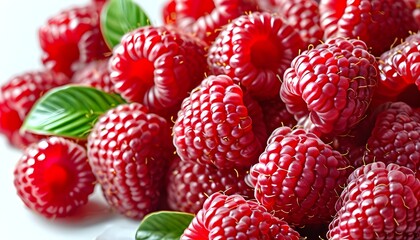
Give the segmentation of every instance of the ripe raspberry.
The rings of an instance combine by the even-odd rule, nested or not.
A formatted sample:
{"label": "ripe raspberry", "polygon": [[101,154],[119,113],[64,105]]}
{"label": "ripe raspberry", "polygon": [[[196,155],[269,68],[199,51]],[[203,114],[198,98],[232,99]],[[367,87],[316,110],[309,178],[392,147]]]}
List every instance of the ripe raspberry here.
{"label": "ripe raspberry", "polygon": [[278,95],[281,83],[281,78],[285,70],[289,67],[291,62],[298,54],[300,49],[304,47],[303,42],[298,33],[280,17],[266,13],[255,12],[251,14],[242,16],[229,23],[215,40],[209,50],[208,57],[208,63],[213,74],[225,74],[229,76],[249,93],[257,98],[264,99],[272,98]]}
{"label": "ripe raspberry", "polygon": [[336,216],[329,226],[328,239],[419,239],[420,235],[420,181],[410,169],[394,164],[387,165],[382,162],[376,162],[361,167],[357,169],[350,175],[347,186],[341,194],[340,200],[336,203],[338,212]]}
{"label": "ripe raspberry", "polygon": [[249,111],[248,106],[244,100],[243,92],[239,86],[234,83],[232,79],[225,75],[216,76],[212,75],[202,81],[201,85],[192,91],[190,96],[184,100],[173,128],[173,142],[177,152],[182,160],[214,165],[219,168],[233,168],[248,167],[258,159],[258,155],[262,152],[266,138],[260,134],[265,134],[265,126],[261,127],[262,121],[254,121],[254,119],[262,119],[262,115],[256,116],[250,115],[250,113],[258,113],[262,114],[261,111]]}
{"label": "ripe raspberry", "polygon": [[361,160],[355,163],[357,167],[373,162],[382,161],[386,163],[386,164],[393,163],[409,168],[414,172],[420,174],[420,111],[416,111],[406,104],[402,102],[391,102],[379,107],[380,108],[376,114],[376,118],[373,119],[374,123],[374,127],[366,144],[364,154]]}
{"label": "ripe raspberry", "polygon": [[340,153],[334,150],[328,145],[321,141],[318,137],[311,133],[307,133],[302,129],[297,129],[293,130],[288,127],[281,127],[273,131],[267,142],[266,150],[260,155],[259,162],[251,167],[249,178],[250,183],[255,187],[255,197],[260,203],[270,211],[274,211],[276,216],[284,220],[290,224],[301,226],[308,224],[321,224],[329,221],[335,213],[334,206],[342,189],[341,188],[347,179],[349,163]]}
{"label": "ripe raspberry", "polygon": [[39,30],[39,41],[43,52],[42,61],[46,67],[57,72],[64,72],[68,77],[72,76],[73,72],[79,69],[88,62],[98,59],[104,58],[109,50],[104,41],[99,26],[99,17],[98,6],[91,4],[90,5],[78,6],[66,9],[51,17]]}
{"label": "ripe raspberry", "polygon": [[390,49],[393,43],[408,36],[410,32],[415,32],[418,28],[412,15],[413,9],[402,0],[359,0],[355,1],[337,0],[326,0],[320,2],[319,9],[321,18],[320,19],[321,26],[324,30],[324,37],[326,39],[339,36],[359,39],[365,42],[374,55],[377,56]]}
{"label": "ripe raspberry", "polygon": [[280,96],[290,113],[294,114],[300,125],[320,136],[343,134],[353,127],[364,117],[372,98],[373,92],[376,87],[378,75],[377,63],[374,56],[368,52],[365,44],[360,40],[353,39],[335,38],[304,52],[294,59],[290,68],[286,70],[280,92]]}
{"label": "ripe raspberry", "polygon": [[127,101],[138,102],[143,104],[148,107],[150,111],[164,116],[176,113],[182,100],[187,97],[190,90],[199,84],[204,77],[207,68],[205,56],[207,45],[203,42],[194,37],[183,34],[173,28],[166,26],[157,27],[147,26],[135,30],[125,35],[121,41],[120,45],[114,48],[113,55],[110,60],[111,81],[114,83],[116,92],[121,94]]}
{"label": "ripe raspberry", "polygon": [[420,44],[419,46],[420,38],[420,33],[416,33],[406,38],[405,41],[385,52],[379,57],[378,65],[380,72],[380,78],[377,89],[374,96],[374,103],[377,105],[389,101],[404,101],[415,107],[420,107]]}
{"label": "ripe raspberry", "polygon": [[58,137],[51,137],[33,144],[26,148],[15,168],[14,175],[14,184],[17,190],[17,194],[28,208],[48,218],[65,217],[72,214],[80,207],[87,203],[89,195],[94,191],[95,179],[88,161],[86,151],[83,147],[69,140]]}
{"label": "ripe raspberry", "polygon": [[102,189],[104,195],[108,203],[121,214],[134,219],[141,219],[150,212],[156,210],[164,183],[166,164],[173,149],[170,145],[170,130],[166,120],[155,114],[149,113],[146,107],[138,103],[121,104],[114,108],[109,110],[99,118],[88,137],[88,154],[92,169]]}
{"label": "ripe raspberry", "polygon": [[262,101],[259,102],[263,112],[263,120],[265,123],[268,136],[278,127],[286,126],[292,128],[297,125],[297,121],[295,119],[293,114],[289,113],[283,101],[279,97],[271,99]]}
{"label": "ripe raspberry", "polygon": [[300,35],[306,46],[311,45],[316,45],[320,44],[323,39],[323,31],[320,25],[320,18],[318,2],[314,0],[275,0],[275,12],[286,19],[288,24],[292,26]]}
{"label": "ripe raspberry", "polygon": [[161,15],[162,15],[164,24],[175,24],[177,15],[176,12],[176,4],[175,0],[165,0],[164,4],[162,8]]}
{"label": "ripe raspberry", "polygon": [[239,194],[240,195],[247,199],[253,199],[254,192],[252,188],[245,183],[245,178],[248,168],[242,169],[223,169],[221,170],[213,166],[207,166],[195,163],[182,161],[178,157],[172,162],[167,175],[167,203],[171,210],[194,213],[195,214],[200,210],[207,197],[217,192],[221,192],[227,195]]}
{"label": "ripe raspberry", "polygon": [[241,195],[233,195],[229,196],[218,193],[214,193],[205,201],[203,207],[197,214],[185,231],[181,237],[181,240],[194,239],[267,239],[298,240],[301,236],[294,230],[284,221],[270,214],[265,208],[254,201],[246,200]]}
{"label": "ripe raspberry", "polygon": [[114,86],[110,79],[110,72],[108,67],[109,63],[109,59],[104,59],[100,60],[92,61],[85,66],[79,70],[75,72],[71,79],[72,82],[74,83],[91,86],[109,93],[115,93]]}
{"label": "ripe raspberry", "polygon": [[5,135],[12,146],[23,149],[30,143],[38,141],[41,137],[28,132],[20,132],[20,128],[26,116],[29,112],[34,104],[44,93],[53,88],[69,83],[71,81],[63,74],[54,72],[47,70],[40,70],[38,71],[31,71],[14,76],[1,86],[0,93],[0,133]]}
{"label": "ripe raspberry", "polygon": [[199,1],[193,0],[175,0],[176,6],[176,25],[188,33],[192,34],[203,40],[209,44],[211,44],[225,25],[236,18],[244,14],[257,10],[257,5],[256,0],[203,0]]}

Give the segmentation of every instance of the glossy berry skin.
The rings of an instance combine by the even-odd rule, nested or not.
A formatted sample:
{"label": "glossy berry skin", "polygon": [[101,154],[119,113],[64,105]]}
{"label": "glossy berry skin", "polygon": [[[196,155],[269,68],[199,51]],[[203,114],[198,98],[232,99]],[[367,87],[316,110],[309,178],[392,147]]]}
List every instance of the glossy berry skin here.
{"label": "glossy berry skin", "polygon": [[173,153],[173,149],[170,145],[170,131],[166,120],[156,114],[150,113],[146,107],[138,103],[127,103],[118,106],[105,112],[97,121],[88,137],[88,157],[94,173],[109,205],[122,215],[134,219],[141,219],[147,214],[157,209],[158,204],[162,189],[169,156]]}
{"label": "glossy berry skin", "polygon": [[38,31],[40,46],[42,50],[42,62],[47,68],[57,72],[61,72],[71,77],[74,72],[79,69],[87,63],[94,60],[105,58],[110,52],[103,39],[99,25],[99,8],[95,3],[82,6],[76,6],[64,9],[48,19],[46,23],[41,26]]}
{"label": "glossy berry skin", "polygon": [[24,151],[22,156],[16,165],[14,173],[14,184],[18,195],[27,207],[41,215],[48,218],[65,217],[71,215],[79,208],[88,202],[88,198],[94,189],[96,179],[92,172],[87,158],[87,154],[85,148],[69,140],[59,137],[52,137],[42,140],[29,146]]}
{"label": "glossy berry skin", "polygon": [[197,239],[267,239],[297,240],[300,238],[299,234],[294,230],[284,221],[270,214],[265,208],[254,201],[246,200],[240,195],[232,195],[228,196],[220,193],[214,193],[205,201],[201,210],[196,215],[181,237],[180,240]]}
{"label": "glossy berry skin", "polygon": [[207,59],[210,69],[213,74],[224,74],[230,77],[248,93],[259,99],[268,99],[278,95],[281,83],[281,79],[285,70],[289,67],[292,60],[298,55],[299,51],[304,48],[304,43],[299,35],[283,18],[267,13],[254,12],[248,15],[243,15],[234,20],[223,29],[210,47]]}
{"label": "glossy berry skin", "polygon": [[23,149],[31,143],[36,142],[40,139],[40,136],[27,132],[21,132],[20,129],[25,118],[35,103],[44,93],[53,88],[64,85],[70,82],[70,79],[63,74],[53,72],[49,70],[38,70],[36,71],[29,71],[15,76],[11,78],[1,86],[0,91],[0,133],[5,135],[12,146]]}
{"label": "glossy berry skin", "polygon": [[375,105],[389,101],[403,101],[414,107],[420,107],[420,48],[419,44],[420,40],[420,33],[415,33],[406,38],[403,42],[395,46],[381,55],[378,62],[378,66],[380,71],[380,79],[378,83],[378,87],[375,93],[373,101]]}
{"label": "glossy berry skin", "polygon": [[372,98],[378,79],[378,69],[375,57],[367,51],[367,46],[361,40],[340,38],[335,38],[327,41],[323,44],[318,45],[314,48],[303,52],[293,60],[291,67],[286,70],[280,92],[280,96],[289,112],[295,115],[299,125],[304,126],[306,130],[310,131],[320,136],[332,136],[344,133],[351,129],[364,117]]}
{"label": "glossy berry skin", "polygon": [[336,216],[329,226],[328,239],[336,240],[343,239],[419,239],[420,235],[420,181],[410,169],[394,164],[387,165],[382,162],[376,162],[362,166],[354,171],[349,177],[347,186],[342,193],[336,207],[338,211]]}
{"label": "glossy berry skin", "polygon": [[[262,152],[265,141],[265,128],[262,121],[254,121],[255,118],[262,119],[262,115],[261,111],[250,111],[247,107],[242,89],[234,83],[232,79],[225,75],[211,75],[202,81],[200,85],[191,92],[190,96],[184,99],[173,128],[173,143],[180,158],[185,161],[189,161],[207,165],[209,164],[221,168],[249,167],[253,163],[257,161],[258,155]],[[250,114],[256,112],[255,116]]]}
{"label": "glossy berry skin", "polygon": [[167,189],[167,203],[171,210],[193,213],[196,214],[201,208],[205,200],[214,193],[219,192],[229,195],[238,194],[242,196],[246,199],[253,199],[254,192],[252,188],[246,184],[245,179],[249,169],[248,168],[230,169],[219,169],[213,166],[202,165],[197,163],[182,161],[177,157],[171,164],[168,171],[167,176],[166,191]]}
{"label": "glossy berry skin", "polygon": [[71,79],[72,83],[90,86],[99,89],[108,93],[115,93],[114,86],[110,78],[109,63],[109,58],[97,60],[91,62],[87,64],[82,68],[74,73]]}
{"label": "glossy berry skin", "polygon": [[379,56],[384,52],[390,49],[394,43],[407,37],[410,32],[416,32],[418,27],[413,17],[413,8],[406,4],[404,0],[358,0],[354,1],[340,0],[321,0],[319,6],[321,27],[324,29],[324,39],[341,36],[343,37],[354,38],[364,41],[375,56]]}
{"label": "glossy berry skin", "polygon": [[331,220],[335,213],[334,207],[340,193],[349,173],[349,161],[338,152],[334,150],[312,133],[307,133],[303,129],[297,128],[293,130],[288,127],[280,127],[273,131],[267,142],[266,150],[259,156],[259,162],[251,167],[249,178],[250,183],[255,187],[255,198],[269,211],[273,211],[275,215],[292,225],[300,226],[301,227],[308,224],[320,224],[325,223]]}
{"label": "glossy berry skin", "polygon": [[114,48],[113,55],[110,60],[110,76],[116,92],[129,102],[138,102],[148,107],[150,111],[162,115],[167,115],[176,114],[180,104],[183,99],[188,96],[188,92],[198,85],[204,77],[207,68],[205,56],[207,44],[189,35],[184,34],[172,27],[166,26],[155,27],[151,26],[139,28],[128,33],[123,37],[120,44]]}

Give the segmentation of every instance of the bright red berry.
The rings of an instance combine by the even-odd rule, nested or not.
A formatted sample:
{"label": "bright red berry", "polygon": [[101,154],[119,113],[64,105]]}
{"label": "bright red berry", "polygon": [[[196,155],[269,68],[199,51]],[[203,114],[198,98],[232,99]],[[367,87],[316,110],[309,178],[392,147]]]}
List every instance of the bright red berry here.
{"label": "bright red berry", "polygon": [[367,51],[367,47],[363,41],[354,39],[335,38],[318,45],[314,48],[303,52],[293,60],[291,67],[286,70],[280,92],[280,96],[289,112],[295,115],[299,125],[303,126],[308,130],[320,136],[341,134],[346,132],[356,125],[365,115],[370,103],[377,84],[379,74],[375,57]]}
{"label": "bright red berry", "polygon": [[126,103],[118,106],[105,112],[97,121],[88,137],[88,155],[91,166],[106,199],[109,204],[120,213],[130,218],[141,219],[147,214],[157,209],[160,197],[164,184],[164,178],[167,167],[167,162],[174,150],[170,145],[170,129],[165,119],[153,113],[149,113],[147,108],[139,103]]}
{"label": "bright red berry", "polygon": [[334,207],[337,200],[348,175],[349,163],[340,153],[334,150],[330,146],[323,142],[315,135],[298,128],[294,130],[288,127],[280,127],[273,131],[272,135],[269,137],[265,151],[259,156],[259,162],[251,167],[249,178],[250,182],[255,188],[255,198],[269,211],[273,211],[276,216],[293,225],[302,226],[309,224],[320,224],[325,223],[331,220],[335,213]]}
{"label": "bright red berry", "polygon": [[[242,89],[238,85],[234,83],[232,79],[225,75],[212,75],[202,81],[201,85],[196,88],[191,92],[190,96],[184,99],[173,129],[173,142],[176,148],[178,154],[182,160],[205,164],[215,165],[219,168],[249,167],[252,163],[256,162],[265,144],[266,136],[264,123],[262,121],[262,111],[251,111],[246,107],[250,104],[255,108],[259,104],[246,103]],[[250,114],[255,112],[256,116]],[[253,121],[258,118],[259,121]],[[252,102],[252,98],[248,99]]]}
{"label": "bright red berry", "polygon": [[74,71],[78,70],[87,63],[94,60],[104,58],[108,54],[109,50],[104,41],[99,26],[99,14],[98,7],[94,4],[82,6],[77,6],[65,9],[53,16],[49,18],[47,22],[39,28],[39,41],[43,52],[42,61],[46,67],[54,71],[63,73],[70,77]]}
{"label": "bright red berry", "polygon": [[215,40],[209,49],[208,58],[210,69],[213,74],[224,74],[229,76],[247,92],[252,95],[260,99],[268,99],[277,96],[279,91],[284,71],[289,67],[292,60],[298,55],[300,50],[304,48],[304,43],[299,35],[283,18],[267,13],[257,12],[239,17],[228,24]]}
{"label": "bright red berry", "polygon": [[53,88],[69,83],[71,81],[63,74],[54,72],[47,70],[40,70],[38,71],[31,71],[14,76],[1,86],[0,93],[0,133],[4,134],[12,145],[19,148],[24,148],[30,143],[38,141],[40,137],[28,132],[21,132],[20,129],[25,118],[35,103],[44,93]]}
{"label": "bright red berry", "polygon": [[72,214],[80,207],[87,203],[89,195],[93,192],[96,181],[88,161],[85,148],[69,140],[58,137],[50,137],[33,144],[26,148],[22,156],[16,166],[14,173],[14,184],[17,190],[18,195],[27,207],[48,218],[65,217]]}
{"label": "bright red berry", "polygon": [[343,239],[419,239],[420,235],[420,181],[410,169],[394,164],[387,165],[382,162],[376,162],[362,166],[354,171],[349,177],[348,182],[337,203],[337,214],[329,226],[328,239],[336,240]]}
{"label": "bright red berry", "polygon": [[176,12],[176,1],[174,0],[165,0],[164,5],[163,5],[161,14],[163,22],[166,24],[175,24],[177,15]]}
{"label": "bright red berry", "polygon": [[75,72],[71,79],[72,83],[80,84],[94,87],[109,93],[113,93],[115,92],[114,88],[114,84],[112,82],[110,78],[109,63],[109,58],[106,59],[96,60],[89,63],[79,70]]}
{"label": "bright red berry", "polygon": [[294,230],[284,221],[274,216],[263,207],[254,201],[244,199],[241,195],[232,195],[228,196],[220,193],[214,193],[205,201],[201,210],[196,215],[181,237],[181,240],[198,239],[265,239],[298,240],[301,236]]}

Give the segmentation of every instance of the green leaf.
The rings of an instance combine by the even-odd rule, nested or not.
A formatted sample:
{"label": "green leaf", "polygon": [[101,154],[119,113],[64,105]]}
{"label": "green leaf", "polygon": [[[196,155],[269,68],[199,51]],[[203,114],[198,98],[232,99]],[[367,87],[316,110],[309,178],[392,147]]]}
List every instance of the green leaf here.
{"label": "green leaf", "polygon": [[99,116],[108,110],[120,104],[125,102],[121,97],[115,94],[107,93],[93,87],[74,85],[67,85],[60,87],[54,88],[41,97],[34,105],[22,125],[21,130],[28,131],[43,135],[53,135],[79,139],[85,139],[96,122]]}
{"label": "green leaf", "polygon": [[101,15],[100,24],[103,36],[108,46],[112,49],[119,43],[123,35],[131,31],[140,27],[150,25],[150,21],[143,9],[132,0],[111,0],[106,3],[102,10]]}
{"label": "green leaf", "polygon": [[136,233],[136,240],[172,240],[179,239],[194,217],[194,215],[189,213],[170,211],[160,211],[151,213],[144,218],[141,223]]}

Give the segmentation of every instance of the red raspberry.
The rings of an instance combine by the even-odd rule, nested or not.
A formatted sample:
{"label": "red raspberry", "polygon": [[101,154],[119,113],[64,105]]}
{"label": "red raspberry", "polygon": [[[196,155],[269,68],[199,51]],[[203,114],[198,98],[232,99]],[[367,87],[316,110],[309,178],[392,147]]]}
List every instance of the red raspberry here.
{"label": "red raspberry", "polygon": [[229,23],[215,40],[209,50],[208,57],[208,63],[213,74],[225,74],[229,76],[249,93],[254,96],[261,99],[267,99],[278,95],[281,83],[281,78],[285,70],[289,67],[291,62],[298,54],[300,49],[304,47],[303,42],[298,33],[280,17],[266,13],[255,12],[251,14],[242,16]]}
{"label": "red raspberry", "polygon": [[416,173],[420,174],[420,111],[416,111],[406,104],[402,102],[392,102],[379,107],[376,114],[376,118],[373,119],[374,123],[374,127],[367,142],[362,159],[354,164],[358,167],[373,162],[382,161],[386,163],[386,164],[393,163],[409,168]]}
{"label": "red raspberry", "polygon": [[27,207],[48,218],[65,217],[72,214],[80,207],[87,203],[89,195],[93,192],[95,184],[95,179],[88,161],[86,151],[83,147],[69,140],[58,137],[50,137],[33,144],[26,148],[23,155],[17,164],[14,173],[14,184],[17,190],[17,193]]}
{"label": "red raspberry", "polygon": [[410,169],[394,164],[387,165],[382,162],[376,162],[361,167],[357,169],[350,175],[347,186],[341,194],[340,200],[336,203],[338,212],[336,216],[329,226],[328,239],[336,240],[343,239],[419,239],[420,235],[420,181]]}
{"label": "red raspberry", "polygon": [[79,70],[75,72],[71,79],[73,83],[75,83],[94,87],[109,93],[115,93],[113,82],[112,84],[110,77],[110,72],[108,67],[109,65],[109,59],[104,59],[100,60],[92,61],[85,66]]}
{"label": "red raspberry", "polygon": [[177,15],[176,12],[176,1],[174,0],[165,0],[164,4],[162,8],[161,14],[163,18],[164,19],[162,19],[165,24],[175,24]]}
{"label": "red raspberry", "polygon": [[320,44],[323,39],[323,31],[320,25],[320,18],[318,2],[314,0],[274,0],[276,12],[286,19],[288,24],[295,28],[300,35],[306,46],[311,45],[316,45]]}
{"label": "red raspberry", "polygon": [[234,83],[232,79],[225,75],[216,76],[212,75],[202,81],[201,85],[193,90],[190,96],[184,100],[173,128],[173,142],[176,148],[178,154],[182,160],[214,165],[220,168],[226,168],[247,167],[258,160],[258,155],[262,152],[266,137],[257,137],[261,134],[265,134],[265,126],[261,127],[262,121],[254,121],[254,119],[262,119],[262,115],[256,116],[249,115],[252,113],[261,113],[261,111],[249,111],[247,105],[244,101],[243,93],[240,87]]}
{"label": "red raspberry", "polygon": [[122,104],[104,113],[97,121],[88,137],[88,154],[92,169],[101,187],[106,200],[112,207],[125,216],[135,219],[141,219],[147,214],[156,210],[164,183],[166,164],[173,151],[171,144],[170,130],[166,120],[156,114],[148,113],[147,108],[139,103],[131,103],[129,104]]}
{"label": "red raspberry", "polygon": [[89,5],[77,6],[66,9],[51,17],[39,30],[39,37],[40,45],[43,51],[42,61],[46,67],[55,71],[64,73],[68,76],[72,76],[73,72],[79,69],[85,64],[96,59],[104,58],[109,50],[104,41],[100,30],[99,21],[99,16],[98,7],[94,4]]}
{"label": "red raspberry", "polygon": [[205,200],[214,193],[221,192],[227,195],[239,194],[240,195],[247,199],[252,199],[254,194],[253,188],[252,188],[245,183],[245,177],[247,174],[248,168],[242,169],[223,169],[221,170],[213,166],[207,166],[196,163],[181,161],[178,156],[171,164],[167,177],[167,184],[166,188],[168,197],[167,198],[167,203],[172,210],[194,213],[195,214],[200,210]]}
{"label": "red raspberry", "polygon": [[403,2],[405,0],[358,0],[354,1],[340,0],[325,0],[320,2],[319,8],[321,18],[320,22],[321,26],[324,30],[324,38],[328,38],[340,36],[359,39],[365,42],[374,55],[378,56],[392,47],[395,42],[408,36],[410,32],[415,32],[418,28],[412,15],[413,9]]}
{"label": "red raspberry", "polygon": [[292,128],[297,125],[297,121],[295,119],[293,114],[289,113],[283,101],[279,98],[272,98],[274,99],[265,100],[259,102],[261,106],[263,113],[263,120],[266,126],[268,136],[278,127],[286,126]]}
{"label": "red raspberry", "polygon": [[267,212],[265,208],[254,201],[246,200],[241,195],[232,195],[228,196],[220,193],[214,193],[205,201],[203,207],[197,214],[185,231],[181,237],[181,240],[198,239],[267,239],[296,240],[300,238],[299,234],[294,230],[284,221]]}
{"label": "red raspberry", "polygon": [[114,48],[113,55],[110,60],[111,81],[114,83],[116,92],[120,93],[126,100],[141,103],[148,107],[150,111],[165,116],[176,113],[182,100],[188,96],[188,92],[193,88],[197,86],[204,77],[207,68],[205,56],[207,44],[191,36],[181,33],[173,28],[164,26],[158,27],[147,26],[135,30],[125,35],[121,41],[120,45]]}
{"label": "red raspberry", "polygon": [[290,224],[301,226],[308,224],[321,224],[329,221],[335,213],[334,207],[337,200],[348,175],[349,161],[338,152],[332,149],[332,147],[321,141],[318,137],[311,133],[307,133],[302,129],[297,129],[293,130],[288,127],[281,127],[276,129],[268,139],[265,151],[260,155],[258,163],[251,167],[249,178],[250,182],[255,188],[255,197],[260,203],[270,211],[274,211],[276,216],[284,220]]}
{"label": "red raspberry", "polygon": [[385,52],[379,57],[378,65],[380,72],[380,80],[378,83],[378,87],[374,96],[374,101],[375,105],[389,101],[404,101],[415,107],[420,107],[420,44],[419,46],[420,38],[420,33],[416,33],[406,38],[405,41]]}
{"label": "red raspberry", "polygon": [[343,134],[353,127],[364,117],[372,98],[373,93],[377,83],[378,74],[377,63],[374,56],[368,52],[365,44],[360,40],[353,39],[335,38],[304,52],[294,59],[290,68],[286,70],[280,92],[280,96],[290,113],[294,114],[300,125],[320,136]]}
{"label": "red raspberry", "polygon": [[20,128],[26,116],[29,112],[34,104],[44,93],[53,88],[69,83],[71,81],[63,74],[54,72],[47,70],[40,70],[38,71],[31,71],[17,75],[8,80],[5,84],[1,86],[0,93],[0,133],[4,134],[12,145],[19,148],[25,148],[30,143],[38,141],[40,138],[31,133],[25,132],[21,132]]}
{"label": "red raspberry", "polygon": [[256,0],[203,0],[199,1],[193,0],[175,0],[176,6],[176,25],[188,33],[192,34],[203,40],[209,44],[211,44],[225,25],[236,18],[242,15],[257,10],[257,5]]}

